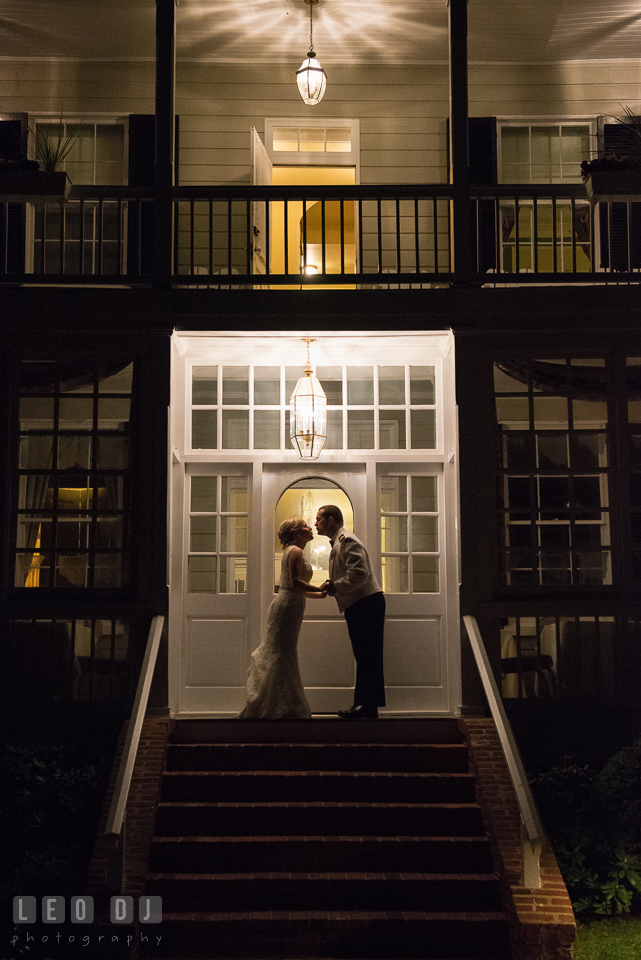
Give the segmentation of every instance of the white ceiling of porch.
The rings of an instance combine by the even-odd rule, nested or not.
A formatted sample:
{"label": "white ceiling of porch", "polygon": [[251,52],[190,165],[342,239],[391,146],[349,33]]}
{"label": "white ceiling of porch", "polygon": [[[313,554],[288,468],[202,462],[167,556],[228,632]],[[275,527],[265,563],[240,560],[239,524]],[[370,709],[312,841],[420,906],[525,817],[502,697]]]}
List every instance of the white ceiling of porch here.
{"label": "white ceiling of porch", "polygon": [[[535,62],[596,59],[615,60],[641,57],[641,0],[469,0],[469,60]],[[153,0],[0,0],[0,57],[140,60],[153,58],[155,4]],[[314,41],[319,57],[324,64],[353,63],[417,64],[447,61],[447,12],[445,0],[321,0],[314,10]],[[251,61],[295,63],[307,50],[309,9],[302,0],[179,0],[177,50],[179,59],[235,63]]]}

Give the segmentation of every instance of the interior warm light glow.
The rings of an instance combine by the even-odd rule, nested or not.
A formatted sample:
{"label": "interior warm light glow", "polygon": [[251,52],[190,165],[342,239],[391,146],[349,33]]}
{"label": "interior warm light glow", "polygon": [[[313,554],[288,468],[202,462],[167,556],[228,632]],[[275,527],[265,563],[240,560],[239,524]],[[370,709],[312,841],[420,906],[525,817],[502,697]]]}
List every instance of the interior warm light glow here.
{"label": "interior warm light glow", "polygon": [[304,269],[305,274],[310,275],[316,275],[318,272],[318,266],[313,264],[307,264]]}

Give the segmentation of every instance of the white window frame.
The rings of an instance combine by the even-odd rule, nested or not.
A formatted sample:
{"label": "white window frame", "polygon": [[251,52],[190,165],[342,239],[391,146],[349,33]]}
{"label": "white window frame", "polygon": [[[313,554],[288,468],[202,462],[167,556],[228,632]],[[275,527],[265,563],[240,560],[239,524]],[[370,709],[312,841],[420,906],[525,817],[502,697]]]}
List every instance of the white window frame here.
{"label": "white window frame", "polygon": [[[123,185],[127,185],[128,181],[129,145],[129,116],[119,113],[114,113],[86,115],[78,113],[62,114],[62,123],[70,126],[85,124],[122,126],[124,131]],[[26,204],[26,211],[25,269],[27,273],[33,273],[34,267],[35,227],[35,212],[33,204]],[[35,147],[36,133],[38,124],[54,124],[60,121],[61,113],[53,111],[29,114],[28,142],[30,156],[35,156]],[[66,165],[63,161],[62,169],[64,172]],[[121,257],[126,254],[121,250]]]}
{"label": "white window frame", "polygon": [[[283,166],[303,165],[308,166],[345,166],[354,167],[356,171],[356,183],[360,183],[360,121],[356,119],[336,118],[314,118],[280,117],[282,118],[265,118],[265,146],[268,154],[274,165]],[[274,129],[283,126],[312,128],[343,127],[351,127],[351,150],[344,152],[290,151],[273,151]]]}
{"label": "white window frame", "polygon": [[502,130],[506,128],[519,128],[544,127],[549,126],[558,127],[584,125],[588,126],[590,139],[595,145],[596,151],[597,135],[597,118],[593,115],[567,117],[536,117],[528,116],[524,117],[506,116],[496,118],[497,126],[497,176],[499,184],[503,184],[502,173],[503,168],[502,149]]}
{"label": "white window frame", "polygon": [[[62,114],[62,122],[67,126],[91,125],[116,126],[122,126],[124,130],[123,185],[127,185],[129,134],[129,116],[119,113],[96,114],[88,115],[77,113]],[[61,113],[52,111],[29,114],[29,143],[31,155],[35,150],[36,131],[38,124],[55,124],[60,122]],[[65,169],[64,162],[61,169]]]}

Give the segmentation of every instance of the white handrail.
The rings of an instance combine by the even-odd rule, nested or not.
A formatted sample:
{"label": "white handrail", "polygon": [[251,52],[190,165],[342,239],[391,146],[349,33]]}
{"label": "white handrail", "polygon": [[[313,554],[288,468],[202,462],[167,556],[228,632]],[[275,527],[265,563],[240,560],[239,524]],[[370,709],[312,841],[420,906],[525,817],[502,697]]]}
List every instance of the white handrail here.
{"label": "white handrail", "polygon": [[514,738],[475,617],[466,614],[463,618],[492,717],[495,723],[518,803],[521,817],[523,849],[523,886],[532,889],[541,887],[540,864],[540,856],[544,835],[543,829]]}
{"label": "white handrail", "polygon": [[124,857],[123,827],[125,811],[143,723],[145,715],[165,617],[160,615],[152,619],[142,666],[117,777],[104,834],[110,841],[109,863],[107,880],[109,885],[121,886]]}

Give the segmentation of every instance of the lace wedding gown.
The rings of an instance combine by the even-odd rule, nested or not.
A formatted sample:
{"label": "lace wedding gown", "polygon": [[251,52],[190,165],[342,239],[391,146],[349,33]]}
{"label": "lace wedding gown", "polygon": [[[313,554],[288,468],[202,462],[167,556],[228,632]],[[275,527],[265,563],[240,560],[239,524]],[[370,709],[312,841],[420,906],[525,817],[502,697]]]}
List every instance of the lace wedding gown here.
{"label": "lace wedding gown", "polygon": [[[280,588],[268,610],[265,639],[253,653],[247,679],[247,702],[238,719],[251,719],[311,718],[311,712],[305,696],[300,676],[297,651],[298,639],[306,603],[305,595],[292,589],[288,565],[286,561],[291,545],[283,552],[281,569]],[[302,579],[309,583],[312,576],[312,566],[303,558]]]}

